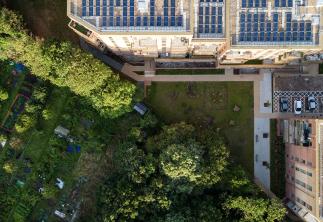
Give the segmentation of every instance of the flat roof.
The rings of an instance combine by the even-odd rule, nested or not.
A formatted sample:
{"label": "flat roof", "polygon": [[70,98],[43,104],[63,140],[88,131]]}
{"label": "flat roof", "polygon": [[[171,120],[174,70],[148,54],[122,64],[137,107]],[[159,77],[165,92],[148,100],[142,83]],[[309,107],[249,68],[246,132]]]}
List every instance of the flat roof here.
{"label": "flat roof", "polygon": [[[83,21],[98,31],[104,34],[123,33],[140,34],[144,33],[175,34],[192,34],[192,37],[204,39],[215,38],[230,38],[230,42],[232,46],[254,46],[258,47],[267,46],[295,46],[306,47],[319,45],[322,19],[321,0],[230,0],[228,5],[225,0],[198,0],[194,1],[188,0],[69,0],[69,15],[76,17],[79,21]],[[227,17],[231,21],[226,21]]]}

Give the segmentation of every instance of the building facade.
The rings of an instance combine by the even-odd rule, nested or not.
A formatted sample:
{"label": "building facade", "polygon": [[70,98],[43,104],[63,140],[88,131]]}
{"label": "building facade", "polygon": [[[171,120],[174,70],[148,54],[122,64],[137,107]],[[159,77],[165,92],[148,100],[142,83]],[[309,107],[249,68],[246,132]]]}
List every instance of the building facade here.
{"label": "building facade", "polygon": [[322,152],[323,148],[322,144],[323,134],[323,121],[316,119],[290,119],[283,121],[285,149],[286,179],[286,197],[289,201],[287,205],[297,215],[306,221],[323,221],[322,188],[323,163]]}
{"label": "building facade", "polygon": [[312,53],[323,49],[323,4],[321,0],[68,0],[67,14],[71,19],[70,27],[78,34],[93,44],[99,47],[105,47],[130,61],[141,61],[146,58],[161,59],[189,59],[193,60],[204,59],[215,60],[220,63],[242,63],[249,59],[266,59],[278,62],[278,60],[285,59],[290,55],[295,56],[295,52],[303,53]]}

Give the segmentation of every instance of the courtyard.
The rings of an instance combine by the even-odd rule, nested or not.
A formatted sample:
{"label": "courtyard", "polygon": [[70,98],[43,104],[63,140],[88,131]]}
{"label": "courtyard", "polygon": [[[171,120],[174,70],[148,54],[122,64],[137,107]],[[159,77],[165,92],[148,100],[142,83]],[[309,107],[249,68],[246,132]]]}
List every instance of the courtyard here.
{"label": "courtyard", "polygon": [[183,121],[193,124],[201,130],[208,128],[213,128],[221,133],[226,139],[230,149],[233,158],[247,170],[250,175],[253,175],[253,123],[254,119],[253,106],[253,82],[194,82],[178,83],[153,83],[149,90],[147,102],[153,109],[158,116],[167,123],[173,123]]}

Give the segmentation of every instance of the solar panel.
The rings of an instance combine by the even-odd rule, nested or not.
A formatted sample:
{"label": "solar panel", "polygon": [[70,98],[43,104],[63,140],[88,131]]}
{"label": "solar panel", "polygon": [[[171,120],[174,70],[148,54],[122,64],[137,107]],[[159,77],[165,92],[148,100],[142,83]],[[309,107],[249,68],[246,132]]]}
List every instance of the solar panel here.
{"label": "solar panel", "polygon": [[254,14],[253,13],[254,23],[258,23],[258,14]]}
{"label": "solar panel", "polygon": [[205,25],[204,33],[209,33],[209,25]]}
{"label": "solar panel", "polygon": [[300,31],[304,31],[305,29],[305,23],[304,22],[300,22],[299,25],[300,25],[299,28],[300,26]]}
{"label": "solar panel", "polygon": [[165,7],[164,10],[164,16],[168,16],[168,7]]}
{"label": "solar panel", "polygon": [[143,18],[143,26],[148,26],[148,18],[149,17],[145,16]]}
{"label": "solar panel", "polygon": [[218,28],[218,33],[222,33],[223,32],[222,27],[222,25],[219,25]]}
{"label": "solar panel", "polygon": [[251,22],[252,18],[252,14],[248,13],[247,14],[247,22]]}
{"label": "solar panel", "polygon": [[284,36],[285,38],[284,32],[279,32],[279,41],[284,41]]}
{"label": "solar panel", "polygon": [[216,26],[215,25],[211,25],[211,33],[215,33],[216,31]]}
{"label": "solar panel", "polygon": [[288,0],[288,7],[293,7],[293,0]]}
{"label": "solar panel", "polygon": [[252,41],[257,41],[258,39],[258,33],[252,33]]}
{"label": "solar panel", "polygon": [[281,7],[286,7],[287,5],[286,0],[281,0]]}
{"label": "solar panel", "polygon": [[291,41],[292,33],[290,32],[286,32],[286,41]]}
{"label": "solar panel", "polygon": [[177,21],[177,26],[182,26],[182,22],[183,20],[182,16],[178,16]]}
{"label": "solar panel", "polygon": [[175,16],[175,7],[171,7],[171,16]]}
{"label": "solar panel", "polygon": [[273,16],[273,21],[274,23],[278,23],[278,13],[274,13]]}
{"label": "solar panel", "polygon": [[102,26],[105,27],[107,26],[107,17],[102,17]]}
{"label": "solar panel", "polygon": [[102,14],[103,16],[107,16],[107,0],[103,0]]}
{"label": "solar panel", "polygon": [[136,18],[136,26],[141,26],[141,17],[139,16],[137,17]]}
{"label": "solar panel", "polygon": [[114,17],[109,17],[109,26],[114,26]]}
{"label": "solar panel", "polygon": [[242,0],[242,6],[241,4],[242,8],[246,8],[246,0]]}
{"label": "solar panel", "polygon": [[305,40],[307,41],[311,41],[312,39],[312,33],[310,32],[306,32],[306,35]]}
{"label": "solar panel", "polygon": [[299,33],[299,39],[300,41],[304,41],[305,37],[305,33],[302,31],[300,32]]}
{"label": "solar panel", "polygon": [[168,26],[168,16],[165,16],[164,19],[164,26]]}
{"label": "solar panel", "polygon": [[293,32],[292,35],[292,39],[293,41],[297,41],[298,39],[298,32]]}
{"label": "solar panel", "polygon": [[211,24],[214,25],[216,24],[216,18],[217,17],[213,16],[211,18]]}
{"label": "solar panel", "polygon": [[203,33],[203,25],[199,25],[199,33]]}
{"label": "solar panel", "polygon": [[130,17],[130,26],[134,26],[134,17]]}
{"label": "solar panel", "polygon": [[86,7],[82,7],[82,16],[86,16],[86,10],[87,8]]}
{"label": "solar panel", "polygon": [[262,4],[261,5],[262,7],[266,7],[266,0],[262,0]]}
{"label": "solar panel", "polygon": [[158,16],[157,19],[157,26],[161,26],[162,22],[162,20],[161,16]]}
{"label": "solar panel", "polygon": [[270,41],[271,39],[271,32],[269,31],[266,32],[265,41]]}
{"label": "solar panel", "polygon": [[212,7],[211,15],[216,15],[216,7]]}
{"label": "solar panel", "polygon": [[173,16],[171,16],[171,26],[175,26],[175,17]]}
{"label": "solar panel", "polygon": [[252,33],[248,32],[246,34],[246,39],[247,41],[251,41],[251,34]]}
{"label": "solar panel", "polygon": [[221,16],[222,16],[223,12],[222,14],[222,7],[218,7],[218,15]]}
{"label": "solar panel", "polygon": [[247,23],[247,32],[250,32],[251,30],[251,23]]}
{"label": "solar panel", "polygon": [[253,0],[248,0],[248,7],[251,8],[253,7]]}
{"label": "solar panel", "polygon": [[222,25],[222,16],[218,16],[218,20],[217,21],[219,25]]}
{"label": "solar panel", "polygon": [[120,16],[117,16],[116,19],[116,26],[120,26],[121,22],[121,20]]}
{"label": "solar panel", "polygon": [[203,15],[204,14],[203,11],[204,8],[203,7],[199,7],[199,15]]}

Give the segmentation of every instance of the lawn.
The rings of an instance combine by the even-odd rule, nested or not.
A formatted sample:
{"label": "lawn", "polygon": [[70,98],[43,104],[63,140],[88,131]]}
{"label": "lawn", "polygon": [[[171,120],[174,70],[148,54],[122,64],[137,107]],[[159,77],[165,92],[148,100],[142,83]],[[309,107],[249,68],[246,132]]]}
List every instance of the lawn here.
{"label": "lawn", "polygon": [[78,44],[78,39],[76,34],[68,27],[69,20],[67,16],[67,0],[32,0],[6,0],[7,3],[10,9],[16,10],[22,14],[26,22],[29,29],[36,35],[40,37],[47,38],[55,38],[61,40],[68,40]]}
{"label": "lawn", "polygon": [[157,75],[208,75],[221,74],[225,74],[225,70],[223,69],[158,69],[156,72]]}
{"label": "lawn", "polygon": [[[193,124],[202,130],[204,127],[216,127],[225,137],[230,147],[230,150],[234,159],[246,168],[250,175],[253,175],[253,84],[250,82],[218,82],[214,83],[154,83],[149,90],[147,102],[158,116],[167,123],[173,123],[181,121],[185,121]],[[239,107],[240,111],[234,112],[235,105]]]}

